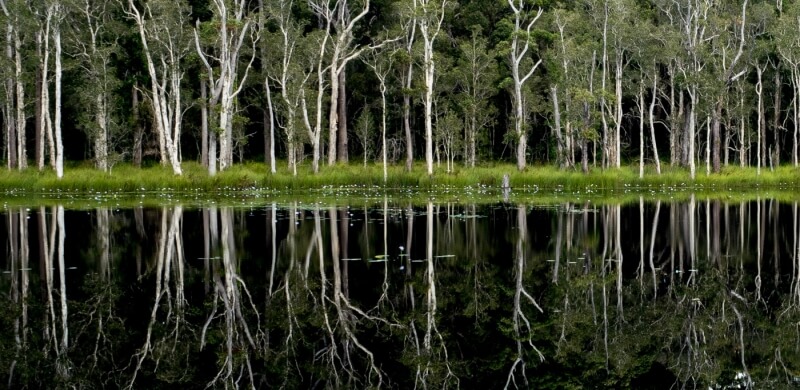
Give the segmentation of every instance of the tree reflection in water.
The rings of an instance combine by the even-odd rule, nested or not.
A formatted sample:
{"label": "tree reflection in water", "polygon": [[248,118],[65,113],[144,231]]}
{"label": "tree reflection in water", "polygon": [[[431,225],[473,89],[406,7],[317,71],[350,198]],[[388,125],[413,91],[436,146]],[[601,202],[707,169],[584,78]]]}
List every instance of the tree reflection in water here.
{"label": "tree reflection in water", "polygon": [[518,388],[723,387],[786,387],[796,385],[800,361],[795,324],[800,322],[800,227],[798,205],[760,198],[750,202],[728,203],[693,197],[686,202],[649,202],[643,198],[631,205],[597,205],[581,201],[552,206],[451,204],[395,205],[387,199],[349,206],[296,203],[252,208],[210,207],[198,210],[184,208],[67,210],[62,207],[6,208],[0,234],[7,241],[1,280],[6,309],[0,315],[0,363],[8,387],[247,388],[399,388],[514,387]]}

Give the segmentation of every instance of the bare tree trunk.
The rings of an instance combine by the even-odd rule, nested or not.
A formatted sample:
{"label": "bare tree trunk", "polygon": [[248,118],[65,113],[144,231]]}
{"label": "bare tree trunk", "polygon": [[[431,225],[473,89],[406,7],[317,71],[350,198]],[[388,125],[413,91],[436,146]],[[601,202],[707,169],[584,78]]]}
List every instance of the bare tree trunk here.
{"label": "bare tree trunk", "polygon": [[690,171],[690,177],[693,181],[696,175],[695,160],[695,139],[696,117],[696,107],[698,99],[697,94],[697,88],[693,87],[690,94],[691,106],[689,109],[688,126],[688,131],[686,135],[688,138],[688,160]]}
{"label": "bare tree trunk", "polygon": [[201,118],[201,164],[205,167],[209,167],[209,149],[208,140],[209,136],[208,119],[208,107],[207,82],[201,78],[200,83],[201,100],[200,104]]}
{"label": "bare tree trunk", "polygon": [[760,64],[756,64],[757,76],[757,82],[755,86],[755,90],[757,95],[757,175],[760,175],[762,166],[764,166],[765,152],[765,142],[762,142],[765,129],[764,128],[764,111],[762,95],[763,87],[762,78],[763,70]]}
{"label": "bare tree trunk", "polygon": [[[615,106],[615,125],[613,137],[613,156],[611,165],[615,168],[620,168],[621,160],[621,131],[623,116],[623,111],[622,102],[623,98],[622,94],[623,60],[623,54],[618,50],[614,50],[617,52],[615,62],[615,93],[616,97]],[[643,130],[643,119],[640,124]]]}
{"label": "bare tree trunk", "polygon": [[[40,59],[36,69],[35,80],[35,118],[34,122],[35,134],[35,158],[38,170],[42,171],[44,167],[44,145],[45,137],[43,132],[45,127],[43,118],[45,106],[43,104],[43,67]],[[43,34],[41,30],[37,33],[36,49],[38,58],[43,58],[42,47]]]}
{"label": "bare tree trunk", "polygon": [[268,112],[269,132],[268,137],[265,133],[265,153],[267,156],[267,162],[270,167],[270,171],[272,174],[276,173],[275,139],[274,135],[275,133],[275,113],[268,81],[265,81],[265,87],[267,98],[268,108]]}
{"label": "bare tree trunk", "polygon": [[531,47],[530,35],[522,33],[525,31],[529,33],[533,25],[543,15],[543,11],[540,7],[535,15],[531,12],[529,17],[524,2],[518,0],[507,0],[514,15],[514,30],[509,53],[510,65],[513,82],[512,99],[514,107],[514,133],[517,143],[516,157],[518,170],[523,171],[526,167],[527,135],[525,102],[522,87],[529,79],[541,63],[541,59],[534,63],[527,72],[521,73],[521,65]]}
{"label": "bare tree trunk", "polygon": [[710,117],[706,117],[706,146],[705,150],[706,172],[706,176],[710,175],[711,171],[711,153],[712,135],[712,131],[711,126],[712,121]]}
{"label": "bare tree trunk", "polygon": [[[669,101],[670,111],[669,115],[670,147],[670,166],[676,166],[680,165],[680,130],[682,127],[682,123],[678,110],[682,113],[682,98],[679,106],[676,101],[675,96],[676,91],[675,72],[675,65],[670,64],[669,71],[670,80],[669,85],[670,90]],[[680,91],[678,93],[682,95]]]}
{"label": "bare tree trunk", "polygon": [[143,153],[142,149],[143,147],[144,127],[141,122],[140,117],[141,105],[139,101],[138,84],[137,82],[132,88],[131,92],[132,96],[132,117],[134,129],[133,140],[133,164],[137,167],[141,168]]}
{"label": "bare tree trunk", "polygon": [[337,156],[339,162],[347,163],[349,161],[348,148],[347,108],[346,87],[346,66],[343,66],[341,71],[338,76],[339,82],[338,105],[338,119]]}
{"label": "bare tree trunk", "polygon": [[721,136],[720,132],[722,112],[723,105],[722,101],[722,97],[718,97],[714,105],[713,114],[711,120],[711,164],[714,173],[719,173],[721,170]]}
{"label": "bare tree trunk", "polygon": [[25,106],[25,100],[23,74],[21,55],[21,47],[22,43],[20,37],[19,27],[15,30],[14,39],[14,48],[15,84],[16,106],[17,154],[17,166],[19,170],[27,169],[26,127]]}
{"label": "bare tree trunk", "polygon": [[798,138],[800,135],[800,102],[797,101],[800,99],[800,70],[796,64],[792,68],[792,79],[794,97],[793,101],[794,115],[794,131],[792,137],[792,163],[796,168],[798,165]]}
{"label": "bare tree trunk", "polygon": [[[557,157],[558,163],[561,168],[566,168],[568,165],[568,159],[565,154],[564,141],[562,134],[561,123],[561,118],[560,107],[558,101],[558,91],[557,86],[554,85],[550,87],[551,96],[553,104],[554,129],[557,145]],[[474,167],[474,162],[472,166]]]}
{"label": "bare tree trunk", "polygon": [[639,145],[640,152],[639,171],[639,177],[643,179],[644,169],[645,148],[644,137],[644,124],[645,120],[644,105],[645,105],[644,98],[644,84],[640,82],[639,94],[638,98],[639,102],[639,136],[640,140]]}
{"label": "bare tree trunk", "polygon": [[740,127],[739,132],[739,153],[740,167],[744,168],[747,163],[747,154],[746,131],[746,121],[744,111],[744,93],[740,88],[739,105],[740,114],[739,123]]}
{"label": "bare tree trunk", "polygon": [[424,73],[425,91],[423,97],[425,132],[425,145],[426,167],[426,172],[429,176],[433,176],[433,125],[432,121],[433,117],[433,92],[435,77],[435,64],[433,54],[433,44],[436,34],[431,35],[428,31],[429,26],[425,25],[425,27],[421,26],[421,30],[425,39],[424,62]]}
{"label": "bare tree trunk", "polygon": [[[6,153],[7,169],[17,168],[17,150],[16,141],[17,139],[15,121],[14,117],[15,113],[14,106],[14,79],[10,73],[5,81],[6,85],[5,102],[4,106],[3,119],[5,123],[5,137]],[[14,51],[13,41],[14,27],[3,3],[6,18],[8,18],[6,36],[6,55],[8,63],[14,62]]]}
{"label": "bare tree trunk", "polygon": [[59,180],[63,177],[63,149],[61,124],[62,90],[62,65],[61,60],[62,52],[61,43],[60,26],[57,24],[54,29],[55,59],[55,116],[54,123],[56,154],[56,175]]}
{"label": "bare tree trunk", "polygon": [[108,171],[109,166],[108,143],[108,111],[106,101],[105,92],[100,92],[95,97],[95,120],[98,126],[94,141],[94,151],[96,168],[104,172]]}
{"label": "bare tree trunk", "polygon": [[774,161],[773,165],[777,168],[780,164],[780,155],[781,149],[780,134],[782,127],[780,122],[781,114],[781,91],[782,85],[780,72],[776,65],[774,80],[774,88],[773,121],[774,151]]}
{"label": "bare tree trunk", "polygon": [[650,135],[652,144],[653,156],[656,167],[656,171],[659,176],[661,173],[661,166],[658,151],[655,130],[655,124],[654,112],[658,91],[658,71],[657,66],[654,61],[653,86],[651,93],[652,95],[649,109]]}

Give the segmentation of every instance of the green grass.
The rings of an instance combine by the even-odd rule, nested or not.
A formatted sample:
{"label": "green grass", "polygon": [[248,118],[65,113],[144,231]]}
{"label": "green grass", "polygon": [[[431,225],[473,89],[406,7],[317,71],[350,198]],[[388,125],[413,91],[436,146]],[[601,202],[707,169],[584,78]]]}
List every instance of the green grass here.
{"label": "green grass", "polygon": [[355,163],[347,165],[321,166],[319,174],[313,174],[308,163],[298,167],[298,176],[293,176],[282,161],[276,174],[270,174],[264,163],[237,164],[211,178],[202,166],[193,162],[185,162],[183,176],[175,176],[168,167],[154,166],[140,169],[126,164],[117,165],[110,173],[104,173],[84,165],[68,166],[61,181],[50,168],[42,172],[32,169],[22,171],[0,170],[0,196],[4,199],[22,198],[63,199],[68,196],[74,199],[116,198],[157,199],[167,197],[187,199],[270,198],[306,199],[310,201],[327,197],[332,200],[371,198],[385,195],[420,200],[431,198],[461,200],[483,198],[498,199],[503,175],[509,173],[513,200],[522,201],[527,198],[536,198],[537,202],[589,199],[597,201],[632,201],[643,195],[652,198],[673,199],[692,195],[713,199],[764,196],[768,193],[785,200],[800,199],[800,169],[783,165],[773,171],[764,168],[759,175],[754,168],[725,167],[721,173],[706,175],[704,169],[691,180],[687,169],[667,167],[657,176],[652,166],[648,166],[644,177],[639,179],[637,165],[608,170],[594,169],[588,174],[572,170],[564,171],[552,166],[532,166],[520,173],[512,164],[487,164],[474,168],[456,167],[453,172],[445,172],[444,167],[437,167],[433,176],[428,178],[423,163],[417,162],[409,173],[400,165],[389,166],[388,181],[384,184],[382,166],[378,164],[363,165]]}

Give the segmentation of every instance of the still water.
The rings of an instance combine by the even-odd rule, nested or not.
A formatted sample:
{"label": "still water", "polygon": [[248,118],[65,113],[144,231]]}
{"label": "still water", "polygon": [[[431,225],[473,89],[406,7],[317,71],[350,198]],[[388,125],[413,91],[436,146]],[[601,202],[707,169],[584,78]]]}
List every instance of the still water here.
{"label": "still water", "polygon": [[800,231],[798,205],[767,199],[730,203],[692,198],[682,202],[642,201],[624,205],[569,202],[551,205],[494,203],[487,204],[366,202],[359,204],[270,203],[244,207],[191,207],[66,209],[62,206],[3,208],[0,232],[6,249],[1,254],[0,375],[9,388],[377,388],[740,388],[791,387],[800,384]]}

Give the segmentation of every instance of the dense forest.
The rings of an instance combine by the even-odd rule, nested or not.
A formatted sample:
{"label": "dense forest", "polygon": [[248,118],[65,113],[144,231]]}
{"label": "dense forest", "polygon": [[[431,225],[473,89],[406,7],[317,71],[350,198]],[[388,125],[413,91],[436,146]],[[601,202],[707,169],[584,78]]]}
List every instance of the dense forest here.
{"label": "dense forest", "polygon": [[510,161],[523,171],[529,163],[557,165],[565,170],[614,169],[625,163],[660,172],[662,163],[688,168],[694,178],[698,165],[707,172],[718,172],[726,165],[754,166],[761,170],[788,163],[797,165],[800,125],[800,1],[626,0],[527,1],[523,0],[177,0],[0,0],[3,52],[0,69],[3,131],[2,154],[8,169],[54,169],[61,178],[65,161],[90,161],[100,170],[109,170],[117,163],[162,164],[181,174],[183,160],[200,161],[212,175],[242,161],[264,161],[273,173],[279,165],[296,174],[298,164],[305,163],[316,173],[321,164],[383,162],[411,167],[415,159],[425,160],[426,174],[489,161]]}

